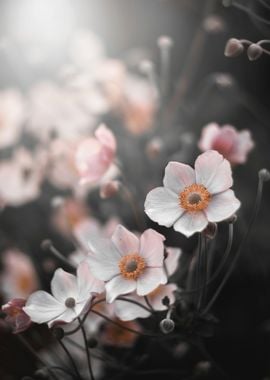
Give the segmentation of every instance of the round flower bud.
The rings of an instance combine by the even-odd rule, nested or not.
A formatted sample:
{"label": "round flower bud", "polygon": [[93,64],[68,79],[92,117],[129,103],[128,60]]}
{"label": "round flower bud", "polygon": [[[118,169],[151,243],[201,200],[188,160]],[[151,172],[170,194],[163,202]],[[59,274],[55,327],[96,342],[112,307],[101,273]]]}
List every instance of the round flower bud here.
{"label": "round flower bud", "polygon": [[44,240],[43,240],[41,244],[42,251],[43,250],[50,250],[51,246],[52,246],[52,242],[48,239]]}
{"label": "round flower bud", "polygon": [[260,172],[258,173],[260,180],[264,181],[265,182],[269,181],[270,179],[270,172],[265,168],[262,169],[258,171]]}
{"label": "round flower bud", "polygon": [[59,340],[63,339],[64,337],[64,330],[60,327],[55,327],[52,329],[52,333],[55,338]]}
{"label": "round flower bud", "polygon": [[174,330],[175,326],[175,325],[174,321],[169,318],[167,318],[163,319],[160,323],[160,329],[164,334],[168,334]]}
{"label": "round flower bud", "polygon": [[247,50],[247,54],[250,61],[253,61],[258,59],[263,53],[263,48],[259,45],[255,43],[254,43],[250,45]]}
{"label": "round flower bud", "polygon": [[103,199],[108,199],[113,197],[118,193],[120,186],[120,185],[119,181],[113,180],[102,185],[100,189],[100,197]]}
{"label": "round flower bud", "polygon": [[244,50],[244,46],[243,45],[239,40],[235,38],[232,38],[227,41],[227,42],[224,53],[226,57],[236,57],[240,55]]}
{"label": "round flower bud", "polygon": [[94,338],[90,338],[88,341],[88,346],[89,348],[93,348],[97,347],[98,343],[98,341]]}

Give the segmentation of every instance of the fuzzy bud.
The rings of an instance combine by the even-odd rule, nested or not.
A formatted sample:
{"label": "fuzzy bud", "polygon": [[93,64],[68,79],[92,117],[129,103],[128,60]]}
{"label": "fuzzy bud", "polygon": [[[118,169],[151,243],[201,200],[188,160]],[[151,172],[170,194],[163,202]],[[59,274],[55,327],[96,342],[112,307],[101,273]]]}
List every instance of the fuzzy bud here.
{"label": "fuzzy bud", "polygon": [[266,168],[262,168],[264,169],[259,170],[258,176],[259,174],[259,179],[263,181],[264,182],[266,182],[270,180],[270,173]]}
{"label": "fuzzy bud", "polygon": [[261,57],[261,56],[263,53],[263,48],[259,45],[255,43],[254,43],[250,45],[247,50],[248,59],[251,61],[254,61]]}
{"label": "fuzzy bud", "polygon": [[160,323],[160,329],[164,334],[168,334],[172,332],[174,330],[175,326],[175,324],[173,320],[169,318],[167,318],[163,319]]}
{"label": "fuzzy bud", "polygon": [[120,185],[119,181],[113,180],[102,185],[100,189],[100,197],[103,199],[108,199],[114,197],[119,191]]}
{"label": "fuzzy bud", "polygon": [[232,38],[227,41],[227,42],[224,53],[226,57],[236,57],[240,55],[244,51],[244,47],[242,43],[237,39],[236,38]]}

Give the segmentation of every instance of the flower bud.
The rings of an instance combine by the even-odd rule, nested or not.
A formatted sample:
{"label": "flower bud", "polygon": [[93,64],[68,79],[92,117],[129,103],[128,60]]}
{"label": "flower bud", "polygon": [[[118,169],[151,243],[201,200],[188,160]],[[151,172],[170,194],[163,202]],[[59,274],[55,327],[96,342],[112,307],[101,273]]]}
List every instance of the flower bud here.
{"label": "flower bud", "polygon": [[253,61],[258,59],[263,53],[263,48],[259,45],[255,43],[254,43],[250,45],[247,50],[247,54],[250,61]]}
{"label": "flower bud", "polygon": [[215,15],[209,15],[203,22],[203,28],[209,33],[214,33],[212,34],[218,33],[224,30],[224,23],[222,19],[219,16]]}
{"label": "flower bud", "polygon": [[217,225],[216,223],[212,223],[210,222],[207,226],[203,232],[203,233],[206,237],[206,238],[210,239],[214,239],[216,235],[217,231]]}
{"label": "flower bud", "polygon": [[50,250],[52,246],[52,242],[48,239],[44,240],[43,240],[41,244],[41,249],[45,251],[48,250]]}
{"label": "flower bud", "polygon": [[94,338],[90,338],[87,343],[88,343],[88,347],[90,348],[94,348],[97,347],[98,343],[98,341]]}
{"label": "flower bud", "polygon": [[157,42],[159,47],[162,49],[165,48],[165,49],[170,48],[173,46],[173,42],[172,38],[169,37],[164,35],[159,37]]}
{"label": "flower bud", "polygon": [[55,327],[52,329],[52,333],[55,338],[59,340],[63,339],[65,334],[64,335],[64,330],[60,327]]}
{"label": "flower bud", "polygon": [[258,171],[260,172],[258,173],[260,180],[264,181],[265,182],[269,181],[270,179],[270,172],[265,168],[262,169]]}
{"label": "flower bud", "polygon": [[161,153],[163,145],[162,141],[160,138],[156,137],[157,138],[153,138],[147,145],[146,148],[146,152],[147,156],[151,159],[155,159]]}
{"label": "flower bud", "polygon": [[160,329],[164,334],[168,334],[174,330],[175,326],[175,324],[173,320],[169,318],[167,318],[163,319],[160,323]]}
{"label": "flower bud", "polygon": [[240,55],[244,50],[244,46],[243,45],[239,40],[235,38],[232,38],[227,41],[227,42],[224,53],[226,57],[236,57]]}
{"label": "flower bud", "polygon": [[103,199],[108,199],[113,197],[118,193],[120,186],[120,185],[119,181],[115,180],[112,180],[102,185],[100,189],[100,197]]}

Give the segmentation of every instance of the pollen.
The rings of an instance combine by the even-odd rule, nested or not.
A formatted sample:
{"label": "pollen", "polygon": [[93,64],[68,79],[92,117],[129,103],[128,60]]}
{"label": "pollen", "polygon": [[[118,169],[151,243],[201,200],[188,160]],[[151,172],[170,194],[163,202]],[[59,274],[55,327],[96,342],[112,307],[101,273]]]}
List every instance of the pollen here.
{"label": "pollen", "polygon": [[119,267],[120,271],[124,278],[129,279],[135,280],[136,279],[141,275],[144,270],[146,265],[144,260],[141,256],[136,253],[132,253],[123,257],[119,262]]}
{"label": "pollen", "polygon": [[186,210],[191,212],[194,211],[201,211],[205,209],[208,205],[211,199],[211,195],[208,191],[203,185],[199,184],[192,184],[192,185],[185,187],[183,191],[179,193],[179,203],[182,208]]}

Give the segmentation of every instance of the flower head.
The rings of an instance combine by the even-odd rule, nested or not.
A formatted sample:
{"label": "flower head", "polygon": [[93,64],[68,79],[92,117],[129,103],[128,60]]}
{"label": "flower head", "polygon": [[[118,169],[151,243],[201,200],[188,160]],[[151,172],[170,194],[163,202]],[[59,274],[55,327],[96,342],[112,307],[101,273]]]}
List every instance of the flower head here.
{"label": "flower head", "polygon": [[235,197],[234,193],[230,188],[233,183],[230,164],[222,155],[215,151],[207,151],[199,156],[195,162],[195,170],[188,165],[176,162],[169,162],[165,170],[165,174],[163,182],[164,186],[156,188],[149,192],[146,198],[145,205],[145,211],[149,218],[161,225],[168,227],[174,226],[175,230],[189,237],[196,232],[200,232],[204,230],[209,222],[219,222],[228,218],[234,214],[240,206],[239,200]]}
{"label": "flower head", "polygon": [[225,125],[221,127],[215,123],[210,123],[204,127],[198,146],[202,151],[206,151],[212,149],[217,151],[225,157],[229,161],[233,164],[242,164],[246,162],[248,153],[253,149],[254,145],[250,132],[248,130],[244,130],[239,132],[233,127],[229,125]]}
{"label": "flower head", "polygon": [[119,225],[113,234],[111,240],[104,239],[90,240],[89,244],[93,254],[88,257],[90,267],[95,276],[101,280],[106,281],[105,285],[107,301],[112,302],[120,295],[127,294],[134,291],[141,296],[148,294],[155,289],[158,285],[166,283],[167,279],[163,269],[164,253],[163,236],[152,229],[148,229],[142,234],[140,239],[124,227]]}
{"label": "flower head", "polygon": [[2,306],[2,310],[6,315],[5,320],[7,324],[11,326],[13,333],[16,334],[24,331],[29,328],[31,324],[31,320],[27,314],[23,311],[23,307],[25,306],[25,300],[23,299],[16,298],[11,300],[6,304]]}
{"label": "flower head", "polygon": [[48,323],[49,327],[51,327],[56,323],[69,323],[86,311],[90,303],[94,293],[100,293],[104,290],[104,286],[102,282],[95,279],[90,272],[89,267],[86,261],[80,263],[77,269],[77,277],[71,274],[66,272],[60,268],[55,271],[51,284],[52,295],[44,291],[38,291],[32,294],[27,300],[26,305],[23,309],[27,315],[29,315],[32,321],[38,323]]}
{"label": "flower head", "polygon": [[101,125],[95,132],[95,136],[90,138],[86,139],[79,144],[76,154],[76,165],[83,183],[92,183],[96,182],[102,178],[111,166],[115,157],[116,149],[116,140],[113,134],[105,125]]}

